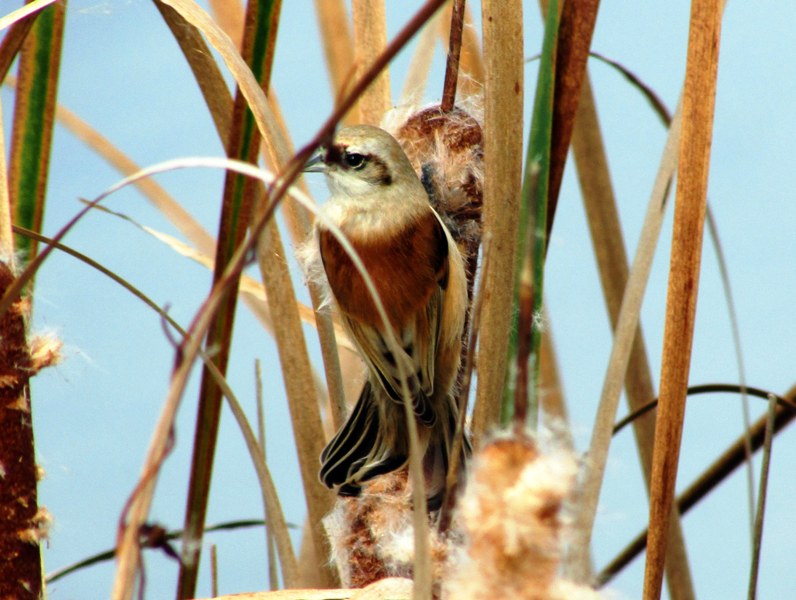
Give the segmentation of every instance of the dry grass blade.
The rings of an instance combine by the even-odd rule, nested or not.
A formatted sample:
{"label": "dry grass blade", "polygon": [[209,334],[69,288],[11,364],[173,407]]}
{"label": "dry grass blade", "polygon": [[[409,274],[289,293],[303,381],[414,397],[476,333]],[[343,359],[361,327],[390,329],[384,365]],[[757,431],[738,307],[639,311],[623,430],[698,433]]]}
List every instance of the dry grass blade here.
{"label": "dry grass blade", "polygon": [[202,93],[222,143],[225,148],[231,125],[233,101],[230,92],[218,66],[204,41],[196,28],[187,22],[179,12],[167,4],[159,0],[155,0],[155,4],[179,45],[193,73]]}
{"label": "dry grass blade", "polygon": [[[328,70],[332,86],[332,94],[338,103],[342,97],[344,88],[352,76],[353,63],[351,49],[353,45],[353,39],[344,0],[315,0],[315,7]],[[352,121],[353,113],[347,113],[343,120],[347,123]]]}
{"label": "dry grass blade", "polygon": [[672,122],[642,228],[639,243],[627,283],[615,329],[614,341],[602,390],[589,450],[589,467],[583,484],[581,501],[575,520],[574,534],[575,538],[572,548],[572,559],[566,562],[572,571],[571,576],[578,581],[587,581],[591,578],[590,543],[617,408],[634,339],[636,334],[641,306],[663,220],[663,210],[670,183],[675,171],[680,132],[681,118],[679,109]]}
{"label": "dry grass blade", "polygon": [[34,0],[0,18],[0,31],[1,31],[30,16],[38,12],[57,1],[58,0]]}
{"label": "dry grass blade", "polygon": [[[262,373],[261,360],[255,359],[255,368],[257,433],[257,439],[265,464],[267,465],[265,423],[265,411],[263,393]],[[267,567],[269,586],[270,590],[278,589],[279,583],[276,557],[274,532],[272,528],[268,511],[267,503],[264,508],[265,524],[265,537],[267,561]]]}
{"label": "dry grass blade", "polygon": [[209,4],[215,20],[221,28],[233,41],[238,48],[242,47],[242,43],[245,15],[243,7],[240,0],[209,0]]}
{"label": "dry grass blade", "polygon": [[[744,427],[748,432],[751,428],[751,418],[749,400],[746,394],[746,382],[745,363],[743,355],[739,322],[730,280],[729,270],[720,237],[718,226],[714,217],[709,203],[706,208],[706,221],[711,242],[716,256],[727,306],[738,372],[738,380],[742,388],[742,413]],[[754,466],[751,458],[751,444],[747,442],[747,488],[750,522],[750,530],[754,530],[755,510]]]}
{"label": "dry grass blade", "polygon": [[[275,327],[274,333],[284,374],[284,379],[300,464],[302,480],[307,501],[308,515],[312,528],[316,556],[329,556],[328,542],[322,524],[322,519],[332,506],[332,494],[320,485],[317,478],[317,459],[323,447],[324,437],[315,387],[307,375],[312,373],[301,324],[295,302],[293,286],[285,259],[284,250],[277,236],[275,223],[271,222],[259,238],[257,245],[258,261],[263,281],[269,293],[269,307]],[[327,565],[323,572],[323,581],[328,585],[334,585],[337,577]]]}
{"label": "dry grass blade", "polygon": [[670,125],[672,117],[664,103],[655,91],[639,77],[629,69],[620,63],[610,59],[599,53],[592,51],[590,56],[610,66],[615,69],[633,86],[642,94],[661,121],[667,127]]}
{"label": "dry grass blade", "polygon": [[721,16],[721,0],[697,0],[692,5],[683,105],[683,125],[678,166],[678,177],[664,336],[660,391],[653,460],[648,546],[644,582],[644,599],[659,598],[663,573],[669,518],[672,509],[684,415],[685,399],[691,355],[706,204],[706,196],[715,98]]}
{"label": "dry grass blade", "polygon": [[763,531],[772,447],[777,408],[777,398],[774,394],[770,394],[766,422],[763,450],[757,509],[754,522],[753,550],[748,593],[748,600],[754,600],[757,596],[757,584],[759,573]]}
{"label": "dry grass blade", "polygon": [[553,119],[552,141],[550,151],[547,218],[546,230],[548,240],[551,231],[557,205],[558,197],[578,106],[581,96],[581,89],[586,73],[586,66],[599,5],[599,0],[582,0],[577,2],[564,2],[561,11],[558,42],[556,47]]}
{"label": "dry grass blade", "polygon": [[505,380],[514,285],[515,255],[522,172],[523,68],[522,3],[518,0],[485,0],[482,5],[485,67],[484,161],[485,169],[483,217],[485,248],[484,261],[490,264],[483,283],[490,292],[485,298],[480,318],[481,330],[478,356],[490,358],[478,363],[478,384],[473,420],[473,430],[476,441],[487,430],[497,424]]}
{"label": "dry grass blade", "polygon": [[2,100],[0,100],[0,260],[6,262],[10,262],[14,254],[14,246],[12,230],[11,203],[9,192],[7,174],[5,136],[3,122]]}
{"label": "dry grass blade", "polygon": [[[612,328],[617,327],[622,299],[628,279],[628,264],[616,200],[614,196],[608,165],[590,81],[587,75],[583,84],[580,102],[572,138],[572,148],[603,292]],[[628,359],[624,382],[628,403],[632,409],[636,409],[655,395],[645,344],[641,327],[637,324]],[[675,514],[671,528],[672,542],[667,553],[667,568],[668,586],[673,598],[685,600],[694,596],[682,532],[679,521]],[[654,433],[654,415],[650,415],[634,421],[634,432],[647,490],[650,482]]]}
{"label": "dry grass blade", "polygon": [[424,28],[420,34],[418,42],[406,75],[398,106],[402,107],[419,105],[422,100],[432,62],[436,40],[435,22],[441,18],[441,13],[433,18]]}
{"label": "dry grass blade", "polygon": [[217,383],[221,388],[231,410],[242,433],[248,450],[253,462],[259,480],[269,531],[273,537],[279,556],[283,579],[288,587],[298,585],[298,566],[287,526],[278,496],[276,488],[266,463],[263,451],[250,425],[240,404],[220,373],[212,362],[203,356],[204,363],[212,373]]}
{"label": "dry grass blade", "polygon": [[251,71],[240,55],[231,39],[212,20],[207,13],[191,0],[159,0],[164,4],[173,7],[185,21],[199,30],[213,47],[221,56],[246,100],[249,108],[252,112],[268,155],[269,162],[274,170],[280,171],[290,158],[286,143],[280,134],[279,127],[270,107],[269,102]]}
{"label": "dry grass blade", "polygon": [[0,43],[0,82],[5,81],[7,75],[22,45],[35,21],[35,16],[31,16],[18,21],[13,24],[3,38],[2,43]]}
{"label": "dry grass blade", "polygon": [[[40,232],[43,221],[46,189],[48,180],[61,52],[66,9],[64,3],[58,3],[48,7],[38,15],[32,28],[21,48],[18,68],[19,78],[15,100],[8,179],[14,222]],[[28,253],[28,257],[35,256],[37,249],[36,243],[25,238],[16,240],[17,248]]]}
{"label": "dry grass blade", "polygon": [[[352,5],[354,36],[354,53],[358,79],[370,67],[385,48],[387,39],[386,26],[385,5],[384,0],[353,0]],[[391,105],[390,82],[388,70],[385,68],[358,100],[358,122],[376,125],[380,123],[382,117],[387,111]]]}

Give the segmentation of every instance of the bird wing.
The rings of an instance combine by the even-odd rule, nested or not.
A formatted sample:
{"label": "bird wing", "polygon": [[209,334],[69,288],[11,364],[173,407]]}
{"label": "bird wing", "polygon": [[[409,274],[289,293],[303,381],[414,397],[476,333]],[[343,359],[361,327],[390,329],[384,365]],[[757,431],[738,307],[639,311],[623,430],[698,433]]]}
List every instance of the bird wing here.
{"label": "bird wing", "polygon": [[[415,301],[415,309],[397,325],[396,337],[398,348],[390,347],[382,327],[345,315],[344,319],[353,339],[357,341],[364,359],[389,398],[397,402],[402,400],[402,377],[405,377],[409,394],[413,401],[413,409],[419,420],[427,425],[433,424],[435,417],[429,398],[434,394],[435,369],[445,295],[447,290],[449,271],[449,239],[440,220],[433,211],[429,211],[428,218],[418,226],[420,233],[413,236],[411,247],[404,248],[405,258],[392,266],[389,278],[394,286],[376,285],[382,289],[382,298],[388,315],[396,314],[396,305],[403,307]],[[417,272],[422,272],[423,276],[418,281]]]}
{"label": "bird wing", "polygon": [[363,358],[368,365],[374,385],[380,386],[391,400],[401,404],[403,396],[402,373],[406,378],[407,390],[412,402],[413,411],[419,420],[426,425],[433,425],[435,418],[429,399],[434,387],[426,384],[428,380],[425,372],[427,361],[417,350],[418,346],[425,346],[415,342],[415,327],[408,327],[399,333],[397,352],[393,351],[382,333],[376,328],[352,319],[344,318],[352,338],[356,340]]}
{"label": "bird wing", "polygon": [[388,343],[383,321],[371,298],[369,289],[346,252],[330,232],[321,229],[319,235],[320,252],[329,284],[348,330],[368,365],[376,383],[396,402],[401,402],[404,379],[418,418],[424,422],[434,422],[428,399],[434,394],[437,351],[450,269],[450,239],[439,217],[429,205],[427,212],[391,235],[380,238],[361,236],[354,230],[344,230],[372,278],[396,337],[397,346]]}

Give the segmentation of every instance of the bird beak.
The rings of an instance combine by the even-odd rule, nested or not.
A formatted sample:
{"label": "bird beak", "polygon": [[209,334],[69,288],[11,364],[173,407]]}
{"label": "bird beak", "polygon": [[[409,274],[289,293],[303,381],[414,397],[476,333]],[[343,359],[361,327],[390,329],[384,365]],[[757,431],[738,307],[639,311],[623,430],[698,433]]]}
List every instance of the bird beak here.
{"label": "bird beak", "polygon": [[326,155],[326,148],[320,147],[305,164],[303,170],[305,172],[324,172],[327,170],[325,161]]}

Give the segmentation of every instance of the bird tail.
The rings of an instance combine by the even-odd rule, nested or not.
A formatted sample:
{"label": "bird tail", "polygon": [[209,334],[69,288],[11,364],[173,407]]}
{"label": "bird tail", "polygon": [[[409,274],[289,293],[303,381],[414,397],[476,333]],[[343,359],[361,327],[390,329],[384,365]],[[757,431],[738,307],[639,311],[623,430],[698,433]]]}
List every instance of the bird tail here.
{"label": "bird tail", "polygon": [[355,407],[346,422],[321,453],[320,479],[329,489],[339,484],[338,494],[353,496],[358,495],[361,490],[360,484],[379,475],[398,469],[407,462],[407,453],[398,452],[387,443],[381,430],[379,408],[371,382],[367,380]]}
{"label": "bird tail", "polygon": [[[320,479],[329,489],[339,485],[338,494],[345,496],[357,496],[361,491],[361,484],[377,476],[391,472],[403,466],[408,460],[408,448],[398,441],[406,439],[403,409],[383,398],[387,414],[381,414],[378,399],[374,396],[381,391],[375,389],[369,379],[365,384],[355,407],[346,422],[321,453]],[[423,459],[428,511],[439,510],[445,495],[448,469],[457,425],[458,415],[454,399],[447,396],[443,414],[438,415],[431,427],[418,423],[425,450]],[[461,450],[458,473],[459,483],[463,482],[466,461],[471,454],[470,442],[465,434]]]}

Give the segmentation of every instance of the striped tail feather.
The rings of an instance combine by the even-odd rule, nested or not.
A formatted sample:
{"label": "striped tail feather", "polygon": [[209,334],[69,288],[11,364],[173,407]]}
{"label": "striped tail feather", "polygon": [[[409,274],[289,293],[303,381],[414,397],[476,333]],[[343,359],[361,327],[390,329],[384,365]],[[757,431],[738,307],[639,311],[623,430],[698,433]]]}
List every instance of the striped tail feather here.
{"label": "striped tail feather", "polygon": [[[339,484],[338,494],[349,496],[358,495],[360,490],[359,484],[380,475],[396,470],[407,461],[407,456],[382,447],[378,408],[371,383],[368,379],[353,410],[346,422],[321,453],[321,462],[320,479],[329,489]],[[375,457],[382,458],[374,462]]]}
{"label": "striped tail feather", "polygon": [[[397,470],[408,461],[408,453],[386,445],[381,427],[378,400],[375,396],[381,389],[374,391],[373,383],[368,379],[349,418],[321,453],[320,479],[329,489],[338,486],[337,493],[343,496],[359,496],[362,484],[378,476]],[[437,416],[431,429],[423,459],[423,468],[426,484],[428,511],[439,510],[445,493],[447,474],[457,423],[457,411],[452,398],[447,398],[446,414]],[[469,440],[465,434],[459,464],[458,480],[463,481],[466,462],[472,452]],[[421,420],[420,427],[425,427]]]}

